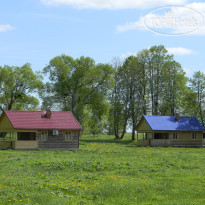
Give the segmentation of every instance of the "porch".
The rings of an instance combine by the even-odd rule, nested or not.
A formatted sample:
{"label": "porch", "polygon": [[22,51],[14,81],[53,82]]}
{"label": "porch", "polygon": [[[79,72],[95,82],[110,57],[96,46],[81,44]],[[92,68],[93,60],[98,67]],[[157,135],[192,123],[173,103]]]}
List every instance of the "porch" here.
{"label": "porch", "polygon": [[157,146],[167,147],[171,145],[170,139],[169,137],[169,133],[159,132],[152,132],[148,133],[137,133],[137,146],[144,146],[159,147]]}
{"label": "porch", "polygon": [[38,147],[38,142],[36,139],[36,133],[34,132],[26,132],[28,131],[23,132],[5,131],[4,132],[0,132],[0,149],[37,149]]}

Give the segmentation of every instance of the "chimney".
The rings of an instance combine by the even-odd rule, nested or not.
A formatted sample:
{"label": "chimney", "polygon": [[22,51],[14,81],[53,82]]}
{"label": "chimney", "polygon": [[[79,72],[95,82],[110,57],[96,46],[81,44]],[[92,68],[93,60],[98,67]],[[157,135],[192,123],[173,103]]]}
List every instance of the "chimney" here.
{"label": "chimney", "polygon": [[179,121],[180,117],[178,113],[176,113],[175,116],[176,121]]}
{"label": "chimney", "polygon": [[52,110],[48,109],[46,111],[46,118],[50,119],[51,115],[51,111]]}

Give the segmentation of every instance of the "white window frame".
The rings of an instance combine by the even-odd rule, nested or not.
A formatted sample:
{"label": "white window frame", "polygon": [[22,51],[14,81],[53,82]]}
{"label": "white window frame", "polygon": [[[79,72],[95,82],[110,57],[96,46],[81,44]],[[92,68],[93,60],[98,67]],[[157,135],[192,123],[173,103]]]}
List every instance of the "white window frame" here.
{"label": "white window frame", "polygon": [[65,137],[65,141],[72,141],[71,132],[67,131],[64,133]]}
{"label": "white window frame", "polygon": [[177,132],[173,132],[172,135],[172,139],[174,140],[178,140],[178,133]]}
{"label": "white window frame", "polygon": [[193,132],[192,135],[192,140],[196,140],[197,139],[196,132]]}
{"label": "white window frame", "polygon": [[48,132],[46,131],[42,131],[41,134],[41,141],[47,141],[48,137]]}

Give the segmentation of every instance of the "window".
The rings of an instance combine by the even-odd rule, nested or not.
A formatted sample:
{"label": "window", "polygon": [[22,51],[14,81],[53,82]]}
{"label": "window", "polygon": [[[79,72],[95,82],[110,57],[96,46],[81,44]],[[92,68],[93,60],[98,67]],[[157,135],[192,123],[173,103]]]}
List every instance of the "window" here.
{"label": "window", "polygon": [[205,133],[203,133],[203,139],[205,139]]}
{"label": "window", "polygon": [[71,139],[71,133],[69,132],[65,132],[65,139],[66,141],[70,141]]}
{"label": "window", "polygon": [[196,138],[196,133],[192,133],[192,139],[195,140]]}
{"label": "window", "polygon": [[47,132],[41,132],[41,141],[47,141]]}
{"label": "window", "polygon": [[173,133],[173,139],[176,140],[178,139],[178,133]]}
{"label": "window", "polygon": [[53,135],[58,135],[59,134],[58,130],[53,130]]}
{"label": "window", "polygon": [[148,139],[148,133],[145,133],[145,139]]}

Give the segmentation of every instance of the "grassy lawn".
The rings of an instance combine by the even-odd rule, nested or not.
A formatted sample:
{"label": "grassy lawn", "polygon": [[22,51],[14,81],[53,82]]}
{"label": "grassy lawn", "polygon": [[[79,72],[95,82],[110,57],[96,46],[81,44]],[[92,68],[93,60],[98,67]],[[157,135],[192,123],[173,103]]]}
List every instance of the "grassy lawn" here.
{"label": "grassy lawn", "polygon": [[26,151],[4,150],[0,150],[0,205],[5,204],[47,204],[51,205],[66,204],[107,204],[120,204],[124,205],[131,204],[205,204],[205,148],[140,148],[136,147],[136,142],[131,142],[129,137],[122,141],[113,140],[113,137],[103,136],[81,136],[80,151]]}

